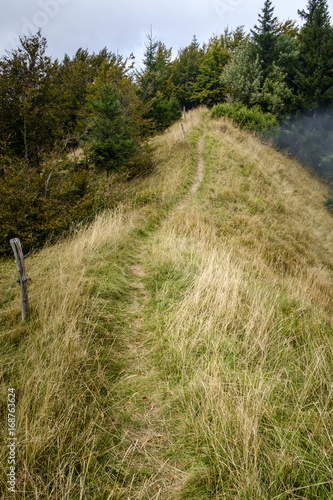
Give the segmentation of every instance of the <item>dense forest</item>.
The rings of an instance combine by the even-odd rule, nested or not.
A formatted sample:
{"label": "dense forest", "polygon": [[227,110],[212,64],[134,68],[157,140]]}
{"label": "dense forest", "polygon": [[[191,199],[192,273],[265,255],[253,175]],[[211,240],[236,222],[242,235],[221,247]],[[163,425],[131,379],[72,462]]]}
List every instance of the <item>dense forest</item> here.
{"label": "dense forest", "polygon": [[[274,7],[270,0],[266,0],[257,22],[249,34],[241,27],[212,36],[206,44],[200,45],[196,37],[176,55],[151,33],[147,37],[146,49],[141,69],[135,69],[134,55],[127,59],[104,48],[97,54],[79,48],[73,57],[66,55],[62,61],[53,61],[47,55],[47,41],[40,31],[20,39],[20,46],[0,59],[0,229],[0,253],[9,252],[9,238],[20,237],[26,250],[36,247],[87,217],[100,207],[113,202],[112,175],[121,175],[127,180],[150,171],[152,167],[148,137],[161,132],[181,117],[182,109],[188,110],[203,105],[212,108],[213,116],[229,115],[239,124],[269,137],[279,149],[287,151],[329,181],[333,182],[333,30],[326,0],[309,0],[306,9],[299,12],[301,27],[294,20],[280,21],[274,16]],[[333,212],[333,196],[326,201],[327,209]]]}

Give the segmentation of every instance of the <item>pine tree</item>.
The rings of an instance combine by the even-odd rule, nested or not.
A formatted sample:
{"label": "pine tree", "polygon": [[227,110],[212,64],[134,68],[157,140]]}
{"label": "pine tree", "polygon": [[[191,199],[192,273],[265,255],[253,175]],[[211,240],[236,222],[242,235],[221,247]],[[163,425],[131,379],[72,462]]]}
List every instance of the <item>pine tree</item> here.
{"label": "pine tree", "polygon": [[277,33],[278,23],[277,18],[273,16],[274,10],[271,0],[265,0],[264,6],[262,10],[262,14],[259,14],[258,19],[258,25],[255,25],[251,32],[255,43],[257,47],[257,50],[262,67],[262,68],[267,76],[270,67],[274,61],[275,57],[275,46],[278,35]]}
{"label": "pine tree", "polygon": [[190,109],[195,104],[191,98],[192,96],[192,92],[191,88],[197,79],[200,71],[200,66],[203,60],[204,50],[201,49],[196,37],[194,36],[190,45],[180,50],[177,57],[173,63],[172,70],[172,80],[176,88],[175,93],[182,107],[186,106],[186,109]]}
{"label": "pine tree", "polygon": [[313,109],[322,108],[327,109],[333,102],[333,29],[330,23],[330,17],[327,2],[326,0],[309,0],[307,8],[307,12],[303,10],[298,12],[305,23],[301,30],[299,37],[300,47],[300,51],[301,69],[297,79],[302,102],[303,108]]}
{"label": "pine tree", "polygon": [[201,64],[199,69],[199,73],[197,79],[191,86],[192,93],[191,100],[197,105],[203,104],[209,106],[225,101],[226,91],[225,86],[221,83],[220,76],[223,69],[230,60],[231,54],[225,45],[225,40],[223,35],[219,37],[215,36],[210,39]]}
{"label": "pine tree", "polygon": [[120,100],[120,94],[116,91],[112,85],[103,85],[100,89],[97,98],[92,104],[95,115],[95,120],[90,129],[90,138],[92,143],[91,152],[91,159],[97,168],[105,168],[108,178],[110,170],[119,168],[122,164],[136,153],[137,149],[134,132],[130,121],[123,112]]}
{"label": "pine tree", "polygon": [[157,129],[161,131],[172,124],[175,121],[181,117],[181,109],[179,103],[175,97],[175,87],[172,81],[172,64],[171,62],[172,50],[167,48],[162,42],[156,40],[151,33],[147,35],[148,41],[143,61],[144,65],[143,69],[137,73],[138,92],[144,104],[150,104],[150,110],[145,116],[153,122]]}

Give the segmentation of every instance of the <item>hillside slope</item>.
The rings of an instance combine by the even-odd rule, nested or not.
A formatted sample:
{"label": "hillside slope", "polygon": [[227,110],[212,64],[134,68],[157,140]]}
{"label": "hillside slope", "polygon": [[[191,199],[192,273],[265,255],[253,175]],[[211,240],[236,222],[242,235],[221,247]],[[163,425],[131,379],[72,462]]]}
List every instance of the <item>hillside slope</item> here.
{"label": "hillside slope", "polygon": [[[332,468],[332,402],[333,220],[322,205],[327,188],[294,161],[283,156],[224,119],[211,120],[206,110],[197,110],[187,115],[185,139],[179,123],[154,140],[157,171],[128,189],[118,210],[99,216],[94,223],[58,245],[46,249],[27,260],[32,313],[25,325],[19,322],[19,301],[16,290],[1,318],[1,413],[5,420],[8,387],[15,387],[17,398],[17,423],[16,472],[17,498],[92,499],[327,499],[333,497]],[[12,498],[6,488],[8,451],[4,446],[0,453],[5,468],[0,483],[3,498]],[[14,263],[2,261],[3,293],[10,287]],[[7,428],[1,429],[2,439],[7,440]]]}

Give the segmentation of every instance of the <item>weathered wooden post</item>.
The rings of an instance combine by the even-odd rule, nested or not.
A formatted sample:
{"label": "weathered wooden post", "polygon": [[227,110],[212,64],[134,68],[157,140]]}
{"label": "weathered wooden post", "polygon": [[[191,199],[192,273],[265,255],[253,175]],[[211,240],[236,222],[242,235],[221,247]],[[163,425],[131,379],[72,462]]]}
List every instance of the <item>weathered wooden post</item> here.
{"label": "weathered wooden post", "polygon": [[181,121],[181,126],[185,139],[186,137],[186,132],[183,124]]}
{"label": "weathered wooden post", "polygon": [[10,244],[12,248],[14,254],[17,267],[19,275],[19,279],[21,295],[22,319],[23,321],[27,319],[29,315],[29,308],[27,288],[27,284],[28,278],[26,274],[24,259],[23,253],[20,241],[18,238],[10,239]]}

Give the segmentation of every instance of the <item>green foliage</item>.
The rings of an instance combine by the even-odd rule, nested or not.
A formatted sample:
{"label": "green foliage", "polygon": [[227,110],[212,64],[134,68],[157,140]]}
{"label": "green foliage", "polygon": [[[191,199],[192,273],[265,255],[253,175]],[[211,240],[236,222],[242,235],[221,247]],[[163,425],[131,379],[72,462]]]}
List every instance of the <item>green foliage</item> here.
{"label": "green foliage", "polygon": [[224,47],[230,51],[232,54],[236,50],[239,45],[249,40],[250,36],[250,35],[245,33],[244,26],[238,26],[235,30],[231,31],[230,31],[228,27],[224,29],[224,30],[223,34],[219,37],[224,40],[223,41]]}
{"label": "green foliage", "polygon": [[259,105],[263,111],[272,113],[280,118],[285,116],[295,109],[297,98],[295,94],[295,87],[293,84],[294,76],[297,66],[297,60],[299,53],[296,48],[295,42],[284,35],[281,35],[276,43],[276,62],[271,63],[269,72],[265,71],[256,47],[254,43],[249,41],[240,45],[236,50],[231,61],[224,69],[220,78],[222,83],[227,87],[228,91],[232,98],[248,106],[254,106]]}
{"label": "green foliage", "polygon": [[278,23],[277,18],[273,16],[274,8],[270,0],[266,0],[262,12],[259,16],[259,23],[251,31],[253,40],[240,44],[235,52],[231,61],[221,73],[221,82],[226,85],[231,96],[236,100],[248,106],[259,105],[263,111],[274,113],[280,120],[296,110],[299,104],[297,92],[296,76],[300,68],[298,43],[295,38],[298,30],[293,21]]}
{"label": "green foliage", "polygon": [[300,54],[299,43],[295,37],[282,32],[276,41],[276,57],[274,65],[282,70],[285,76],[285,82],[295,95],[295,100],[298,105],[298,100],[296,94],[298,89],[296,82],[296,76],[300,70]]}
{"label": "green foliage", "polygon": [[251,103],[259,105],[263,111],[272,113],[276,116],[280,118],[284,116],[294,108],[295,97],[291,88],[286,84],[285,75],[282,69],[273,63],[269,75],[262,80],[262,86],[257,93],[254,93],[251,97]]}
{"label": "green foliage", "polygon": [[287,37],[292,39],[296,39],[299,34],[300,29],[299,28],[296,24],[296,22],[289,19],[286,21],[282,22],[278,22],[277,25],[276,29],[278,34],[287,36]]}
{"label": "green foliage", "polygon": [[329,212],[333,215],[333,189],[330,189],[330,190],[326,199],[325,204],[326,207]]}
{"label": "green foliage", "polygon": [[152,121],[156,128],[161,131],[168,127],[181,116],[181,107],[175,96],[174,87],[172,79],[171,49],[167,49],[163,43],[156,40],[151,33],[147,36],[148,40],[146,47],[145,56],[143,61],[144,65],[143,69],[137,74],[138,93],[144,104],[149,106],[148,110],[144,116]]}
{"label": "green foliage", "polygon": [[206,105],[210,107],[224,100],[226,93],[226,89],[220,79],[220,76],[223,69],[229,61],[231,56],[229,51],[225,46],[225,41],[223,36],[219,37],[215,37],[211,38],[207,47],[202,63],[201,63],[196,81],[192,83],[190,87],[191,91],[191,101],[196,105]]}
{"label": "green foliage", "polygon": [[91,63],[91,58],[87,50],[79,49],[76,53],[72,60],[66,55],[61,68],[62,90],[63,102],[65,109],[65,117],[64,126],[65,130],[68,135],[80,135],[84,133],[87,127],[87,106],[88,84],[94,77],[94,73]]}
{"label": "green foliage", "polygon": [[223,70],[221,76],[221,82],[226,86],[228,91],[234,99],[235,99],[246,105],[251,105],[251,100],[253,95],[258,93],[262,85],[263,78],[260,65],[259,56],[255,54],[254,46],[251,42],[247,42],[242,44],[236,49],[232,59]]}
{"label": "green foliage", "polygon": [[97,168],[105,168],[108,177],[110,170],[119,168],[123,163],[134,155],[137,151],[137,146],[132,128],[130,119],[126,117],[122,109],[120,98],[120,94],[110,85],[103,85],[98,92],[97,99],[92,102],[92,106],[94,111],[94,122],[90,128],[89,139],[91,143],[90,158]]}
{"label": "green foliage", "polygon": [[256,46],[262,68],[266,75],[269,71],[271,65],[275,59],[275,47],[278,36],[277,32],[278,24],[277,18],[273,16],[274,10],[271,0],[265,0],[264,6],[262,10],[262,14],[259,14],[259,18],[258,27],[256,24],[251,32]]}
{"label": "green foliage", "polygon": [[301,30],[299,37],[301,70],[299,71],[297,81],[302,102],[302,109],[315,109],[319,107],[329,107],[333,101],[333,29],[330,23],[330,19],[328,7],[326,0],[309,0],[307,10],[298,11],[305,23]]}
{"label": "green foliage", "polygon": [[255,54],[252,42],[238,48],[232,60],[226,67],[222,73],[221,80],[227,87],[231,96],[236,100],[248,106],[254,106],[259,105],[263,111],[272,113],[279,117],[286,115],[294,107],[295,97],[292,90],[286,83],[285,75],[280,67],[274,64],[271,67],[269,75],[265,77],[259,60],[259,56]]}
{"label": "green foliage", "polygon": [[259,132],[266,132],[277,126],[278,121],[272,113],[264,113],[258,105],[251,108],[245,106],[238,103],[232,105],[225,103],[216,105],[212,110],[211,115],[212,118],[218,118],[224,116],[231,118],[240,126],[249,130]]}
{"label": "green foliage", "polygon": [[293,119],[286,120],[281,124],[280,129],[279,136],[276,143],[279,148],[283,150],[287,150],[300,161],[310,167],[322,176],[329,180],[333,179],[333,151],[332,147],[333,141],[333,127],[332,112],[316,112],[315,115],[312,111],[303,114]]}
{"label": "green foliage", "polygon": [[21,38],[21,46],[0,60],[0,128],[6,131],[8,146],[13,155],[24,159],[25,164],[31,164],[38,166],[44,152],[53,148],[59,136],[59,127],[60,119],[58,78],[59,68],[57,62],[52,63],[50,58],[45,55],[46,45],[46,40],[39,31],[36,35]]}
{"label": "green foliage", "polygon": [[14,237],[19,237],[22,243],[25,252],[41,245],[48,239],[68,229],[86,217],[92,212],[99,200],[92,188],[92,174],[85,166],[68,161],[54,162],[52,171],[48,166],[39,173],[32,167],[25,165],[22,161],[18,160],[10,163],[2,164],[0,188],[0,198],[7,201],[0,204],[0,254],[10,252],[9,240]]}
{"label": "green foliage", "polygon": [[[81,142],[88,137],[90,141],[90,156],[98,169],[115,169],[128,162],[129,175],[134,175],[152,167],[147,148],[139,148],[140,143],[147,136],[149,126],[143,116],[146,109],[138,95],[131,70],[123,59],[104,49],[98,54],[89,54],[87,50],[79,49],[71,60],[67,55],[61,64],[46,57],[46,39],[39,33],[22,38],[19,48],[0,60],[0,155],[1,199],[8,201],[0,206],[0,253],[8,251],[10,237],[21,237],[25,250],[39,245],[54,235],[62,232],[94,211],[95,207],[101,205],[99,175],[93,169],[89,170],[84,159],[87,155],[87,141]],[[84,147],[80,153],[81,163],[69,159],[69,150],[73,153],[78,146]]]}
{"label": "green foliage", "polygon": [[196,37],[193,37],[191,44],[183,49],[180,50],[177,57],[172,65],[172,81],[175,86],[175,95],[181,106],[187,109],[192,108],[194,105],[192,98],[192,86],[197,80],[200,70],[200,66],[204,57],[204,49],[200,48]]}
{"label": "green foliage", "polygon": [[[320,160],[319,167],[326,178],[333,183],[333,150],[332,146],[333,142],[333,132],[332,127],[326,131],[328,132],[326,136],[323,132],[322,136],[326,142],[322,141],[321,146],[321,155]],[[322,153],[326,150],[326,154]],[[331,119],[329,123],[332,123]]]}
{"label": "green foliage", "polygon": [[156,123],[157,129],[161,131],[169,127],[176,121],[181,118],[181,111],[179,103],[173,96],[170,100],[159,98],[154,101],[151,112],[150,111],[150,116],[154,121]]}
{"label": "green foliage", "polygon": [[172,81],[175,87],[175,94],[181,105],[189,109],[202,104],[211,106],[224,100],[226,92],[225,85],[220,80],[220,74],[222,70],[229,61],[233,53],[239,45],[247,39],[247,35],[244,32],[244,28],[241,26],[232,31],[226,28],[223,34],[211,37],[207,45],[200,47],[195,36],[191,44],[180,51],[178,56],[172,64]]}

